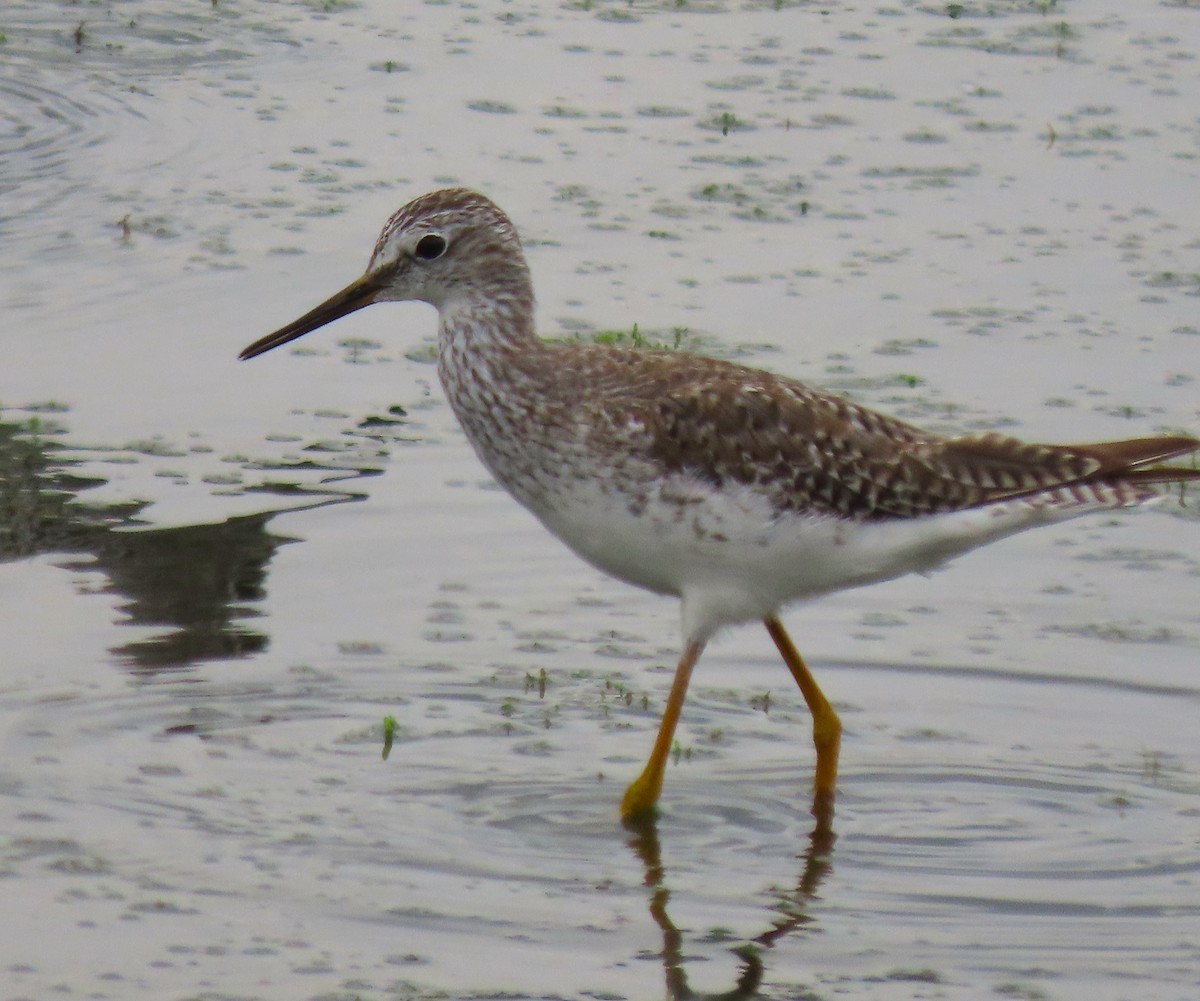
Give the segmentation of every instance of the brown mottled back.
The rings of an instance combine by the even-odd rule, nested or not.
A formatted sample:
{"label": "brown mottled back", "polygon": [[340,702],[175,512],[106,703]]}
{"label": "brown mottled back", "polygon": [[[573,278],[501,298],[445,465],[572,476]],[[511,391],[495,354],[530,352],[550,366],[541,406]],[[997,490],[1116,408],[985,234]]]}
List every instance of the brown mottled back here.
{"label": "brown mottled back", "polygon": [[790,379],[720,360],[676,353],[577,345],[546,345],[551,359],[561,350],[570,360],[548,368],[540,362],[543,400],[557,397],[597,434],[635,424],[642,426],[644,456],[668,471],[691,474],[715,486],[738,482],[765,494],[780,512],[821,512],[861,520],[879,520],[959,510],[1047,493],[1070,491],[1078,502],[1131,503],[1153,496],[1153,484],[1200,478],[1200,470],[1151,465],[1196,449],[1197,441],[1186,436],[1160,437],[1086,445],[1035,445],[996,433],[950,437],[934,434]]}

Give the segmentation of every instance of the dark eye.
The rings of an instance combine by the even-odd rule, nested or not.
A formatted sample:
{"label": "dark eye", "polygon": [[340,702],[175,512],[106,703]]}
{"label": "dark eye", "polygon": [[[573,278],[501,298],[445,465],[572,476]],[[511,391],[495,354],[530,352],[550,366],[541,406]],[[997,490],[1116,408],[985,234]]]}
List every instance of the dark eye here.
{"label": "dark eye", "polygon": [[443,254],[448,246],[445,238],[436,234],[427,234],[420,239],[415,248],[415,256],[419,259],[428,261],[435,260]]}

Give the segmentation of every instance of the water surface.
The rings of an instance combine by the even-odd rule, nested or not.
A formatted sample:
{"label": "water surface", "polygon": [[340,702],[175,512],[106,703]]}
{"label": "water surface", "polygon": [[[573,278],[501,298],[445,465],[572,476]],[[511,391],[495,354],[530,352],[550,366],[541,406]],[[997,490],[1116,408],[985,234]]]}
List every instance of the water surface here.
{"label": "water surface", "polygon": [[[1196,500],[1052,527],[987,549],[938,574],[836,596],[786,618],[846,724],[835,841],[809,839],[807,714],[761,629],[731,631],[698,669],[657,827],[632,833],[617,822],[619,795],[647,753],[678,650],[676,608],[596,576],[489,483],[454,425],[429,364],[433,314],[420,306],[377,307],[250,365],[236,351],[356,276],[386,215],[416,193],[450,182],[480,187],[516,219],[529,249],[547,334],[637,329],[781,370],[938,428],[999,428],[1036,439],[1093,440],[1200,427],[1194,375],[1200,361],[1196,10],[1182,4],[898,5],[860,9],[802,3],[145,3],[49,5],[30,0],[0,13],[0,226],[6,364],[0,370],[1,871],[8,902],[0,931],[0,1000],[79,995],[120,998],[677,997],[733,991],[770,998],[1191,999],[1200,980],[1200,789]],[[393,754],[380,760],[383,716],[398,722]]]}

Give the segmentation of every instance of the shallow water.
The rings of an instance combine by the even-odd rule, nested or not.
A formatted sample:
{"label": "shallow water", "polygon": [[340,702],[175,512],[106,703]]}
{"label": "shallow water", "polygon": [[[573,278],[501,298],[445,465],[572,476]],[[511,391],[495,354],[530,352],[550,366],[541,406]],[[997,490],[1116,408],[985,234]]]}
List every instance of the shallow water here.
{"label": "shallow water", "polygon": [[[1,884],[0,1001],[57,996],[184,998],[642,997],[740,991],[765,997],[1193,999],[1200,976],[1200,623],[1195,501],[1067,524],[994,545],[937,574],[848,593],[790,613],[787,621],[846,723],[835,843],[810,842],[807,715],[760,629],[730,632],[698,669],[656,830],[624,831],[615,806],[648,749],[678,647],[676,608],[596,576],[488,483],[443,404],[428,357],[433,315],[419,306],[378,307],[248,365],[235,352],[357,275],[383,218],[408,197],[446,182],[480,186],[514,216],[530,249],[544,331],[640,330],[751,359],[940,428],[1001,427],[1030,438],[1097,439],[1200,426],[1194,376],[1200,356],[1196,9],[1180,4],[1073,3],[849,8],[803,4],[469,4],[116,2],[58,6],[29,1],[0,11],[0,296],[7,322],[0,385]],[[383,716],[398,722],[392,755],[380,760]]]}

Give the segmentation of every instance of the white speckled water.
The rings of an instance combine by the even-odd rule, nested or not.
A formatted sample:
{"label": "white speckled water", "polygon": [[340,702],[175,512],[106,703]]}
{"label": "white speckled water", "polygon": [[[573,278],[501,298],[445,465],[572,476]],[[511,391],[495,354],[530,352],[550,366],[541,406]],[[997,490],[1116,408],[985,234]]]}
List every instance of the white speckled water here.
{"label": "white speckled water", "polygon": [[[356,315],[265,367],[237,364],[236,351],[360,272],[380,218],[421,190],[464,183],[493,196],[521,226],[537,286],[541,331],[639,330],[745,358],[940,429],[997,427],[1034,440],[1096,440],[1200,427],[1194,375],[1199,361],[1196,12],[1182,5],[1059,4],[1037,7],[842,9],[802,4],[329,4],[124,2],[62,7],[18,0],[0,12],[0,292],[7,350],[0,371],[0,637],[0,873],[9,904],[0,920],[0,1000],[76,995],[119,998],[645,997],[730,990],[746,962],[731,950],[759,941],[762,996],[1191,1000],[1200,977],[1200,785],[1196,502],[1076,522],[998,544],[939,573],[839,595],[786,618],[846,726],[833,851],[808,855],[808,713],[761,630],[738,631],[710,649],[692,684],[656,841],[623,830],[616,807],[650,740],[676,655],[677,609],[589,571],[486,480],[435,386],[432,310],[396,305]],[[393,754],[381,762],[381,720],[397,719]]]}

